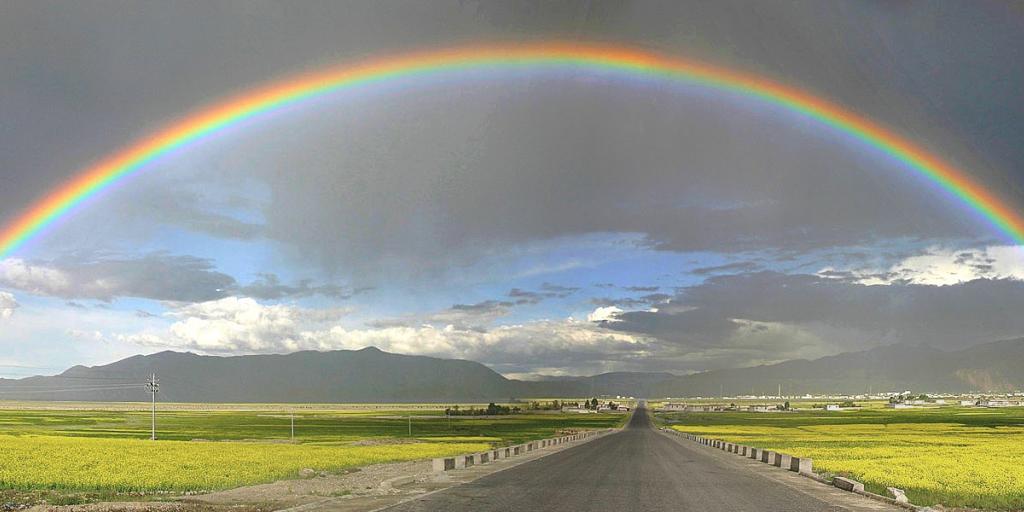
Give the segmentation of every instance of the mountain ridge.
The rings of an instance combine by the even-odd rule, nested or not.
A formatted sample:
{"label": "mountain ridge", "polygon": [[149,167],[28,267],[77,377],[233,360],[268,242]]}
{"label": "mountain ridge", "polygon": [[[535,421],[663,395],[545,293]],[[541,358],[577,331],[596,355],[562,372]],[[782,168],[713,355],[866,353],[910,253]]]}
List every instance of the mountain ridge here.
{"label": "mountain ridge", "polygon": [[738,395],[775,395],[780,384],[785,395],[911,390],[932,392],[1009,391],[1024,388],[1024,338],[985,343],[950,353],[926,346],[890,345],[814,359],[795,359],[773,364],[678,375],[667,372],[612,372],[589,376],[555,377],[532,381],[512,380],[475,361],[389,353],[372,346],[358,350],[315,351],[235,356],[218,356],[171,351],[132,356],[112,363],[93,366],[76,365],[55,376],[36,376],[19,379],[0,379],[0,398],[9,400],[140,401],[149,398],[141,384],[151,373],[157,373],[162,385],[159,397],[162,401],[191,402],[275,402],[290,403],[504,401],[516,398],[610,396],[663,397]]}

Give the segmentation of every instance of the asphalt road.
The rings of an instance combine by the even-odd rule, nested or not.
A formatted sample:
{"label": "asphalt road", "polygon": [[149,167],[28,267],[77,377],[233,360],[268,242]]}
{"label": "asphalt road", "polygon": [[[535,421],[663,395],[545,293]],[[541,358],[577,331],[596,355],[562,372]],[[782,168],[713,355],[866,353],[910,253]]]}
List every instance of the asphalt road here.
{"label": "asphalt road", "polygon": [[[762,471],[776,471],[768,467],[760,471],[731,464],[706,447],[689,442],[680,442],[654,430],[645,410],[638,409],[625,429],[620,432],[442,491],[393,507],[388,511],[560,511],[758,511],[771,510],[797,512],[847,510],[827,501],[827,497],[817,496],[780,483],[764,475]],[[821,485],[810,481],[807,485]]]}

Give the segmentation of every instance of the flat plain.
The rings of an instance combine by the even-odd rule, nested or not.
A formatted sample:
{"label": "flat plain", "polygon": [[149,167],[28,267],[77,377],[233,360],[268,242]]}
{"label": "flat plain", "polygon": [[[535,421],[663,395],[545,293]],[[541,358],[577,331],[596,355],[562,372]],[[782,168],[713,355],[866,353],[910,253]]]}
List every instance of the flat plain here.
{"label": "flat plain", "polygon": [[850,410],[825,412],[821,410],[771,413],[725,412],[701,413],[662,413],[659,418],[677,430],[814,459],[815,471],[836,475],[848,476],[863,482],[870,491],[886,495],[887,486],[903,489],[914,504],[1001,510],[1019,510],[1024,508],[1024,469],[1020,457],[1024,441],[1024,408],[987,409],[948,406],[913,409],[886,409],[876,403]]}
{"label": "flat plain", "polygon": [[[590,414],[530,413],[490,417],[444,416],[443,405],[412,405],[300,406],[265,404],[236,404],[200,406],[193,404],[162,404],[157,419],[158,441],[150,441],[150,414],[145,404],[48,404],[44,410],[35,404],[3,403],[0,412],[0,494],[71,492],[99,493],[100,498],[121,493],[201,492],[297,477],[302,469],[335,472],[375,463],[421,459],[475,451],[553,435],[557,431],[614,427],[624,422],[625,414]],[[293,416],[296,436],[292,440]]]}

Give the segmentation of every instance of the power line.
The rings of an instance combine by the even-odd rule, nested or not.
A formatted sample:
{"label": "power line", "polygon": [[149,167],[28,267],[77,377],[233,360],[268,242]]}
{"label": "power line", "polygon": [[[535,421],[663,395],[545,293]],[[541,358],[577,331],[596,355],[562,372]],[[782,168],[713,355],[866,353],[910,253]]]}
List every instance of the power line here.
{"label": "power line", "polygon": [[159,381],[154,372],[146,384],[146,388],[152,393],[152,404],[151,429],[152,427],[151,436],[151,440],[156,440],[156,398],[159,388]]}

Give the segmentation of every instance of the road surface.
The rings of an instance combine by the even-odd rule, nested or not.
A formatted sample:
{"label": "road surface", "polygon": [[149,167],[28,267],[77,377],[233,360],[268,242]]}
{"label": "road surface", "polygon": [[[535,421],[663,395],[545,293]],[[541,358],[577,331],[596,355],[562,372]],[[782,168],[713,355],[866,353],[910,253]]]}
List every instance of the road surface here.
{"label": "road surface", "polygon": [[459,511],[485,512],[490,511],[632,511],[762,511],[766,510],[798,512],[844,510],[899,510],[878,502],[832,489],[824,485],[775,468],[758,467],[756,462],[663,434],[654,429],[645,410],[638,408],[627,426],[621,431],[482,478],[389,508],[391,512]]}

